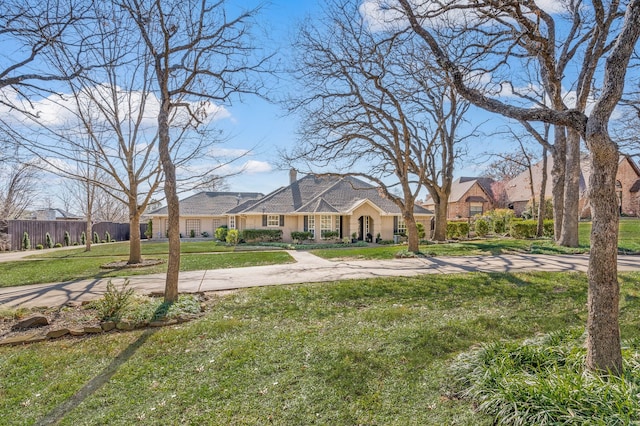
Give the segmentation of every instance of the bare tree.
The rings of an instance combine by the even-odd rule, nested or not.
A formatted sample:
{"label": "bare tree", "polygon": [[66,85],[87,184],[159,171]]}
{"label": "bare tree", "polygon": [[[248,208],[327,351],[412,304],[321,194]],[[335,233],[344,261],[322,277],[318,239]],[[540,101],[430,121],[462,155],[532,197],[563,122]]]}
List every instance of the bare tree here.
{"label": "bare tree", "polygon": [[[484,109],[523,121],[542,121],[558,126],[564,126],[584,138],[590,153],[590,168],[589,197],[592,201],[593,215],[590,258],[588,275],[589,281],[587,336],[587,367],[592,370],[620,373],[622,369],[622,362],[618,316],[619,286],[617,278],[617,246],[618,220],[615,184],[619,151],[608,134],[608,124],[614,109],[622,96],[627,68],[640,34],[640,0],[631,0],[628,4],[619,30],[612,26],[608,18],[620,16],[619,1],[610,2],[608,11],[601,2],[592,2],[596,17],[596,30],[587,33],[585,40],[596,47],[600,46],[604,36],[606,43],[603,47],[608,53],[601,82],[602,89],[589,114],[580,109],[561,109],[555,106],[528,108],[511,104],[469,86],[466,81],[468,75],[464,68],[460,67],[437,40],[414,4],[406,0],[398,0],[400,10],[408,20],[410,28],[424,41],[436,58],[438,65],[447,72],[456,88],[465,98]],[[542,25],[551,27],[554,23],[547,18],[548,14],[531,2],[489,1],[469,3],[467,7],[473,11],[478,10],[478,4],[485,4],[493,11],[497,13],[493,19],[503,23],[509,11],[518,11],[532,21],[534,30]],[[549,76],[557,72],[555,61],[545,56],[535,32],[528,38],[517,38],[512,44],[522,43],[526,46],[537,46],[535,52],[529,53],[528,57],[535,60],[540,67],[542,76]],[[588,65],[596,67],[597,61],[589,61]],[[584,70],[592,75],[596,71]]]}
{"label": "bare tree", "polygon": [[[255,93],[260,89],[260,80],[255,78],[255,72],[264,71],[265,57],[252,45],[250,29],[259,9],[250,9],[230,18],[225,1],[187,0],[162,1],[158,0],[122,0],[119,4],[128,13],[141,40],[140,48],[151,56],[153,89],[159,99],[159,110],[157,114],[158,146],[160,159],[165,177],[164,190],[168,208],[169,257],[165,290],[165,301],[172,302],[177,300],[180,257],[179,216],[179,203],[176,184],[176,167],[170,151],[177,134],[193,129],[197,129],[206,117],[206,108],[210,102],[228,102],[234,94]],[[186,118],[180,122],[171,120],[178,113]]]}
{"label": "bare tree", "polygon": [[444,195],[444,214],[437,208],[436,220],[445,224],[439,228],[446,230],[446,208],[456,154],[457,128],[468,103],[459,101],[458,97],[433,74],[424,58],[416,56],[411,38],[399,33],[387,37],[370,31],[360,15],[358,2],[337,0],[330,3],[320,26],[307,23],[300,29],[297,41],[298,51],[295,74],[303,86],[287,103],[290,109],[302,113],[304,118],[300,126],[302,144],[285,157],[289,163],[309,162],[311,167],[340,175],[361,176],[375,183],[383,195],[397,205],[407,226],[409,251],[419,251],[419,241],[414,212],[418,194],[425,184],[436,200]]}

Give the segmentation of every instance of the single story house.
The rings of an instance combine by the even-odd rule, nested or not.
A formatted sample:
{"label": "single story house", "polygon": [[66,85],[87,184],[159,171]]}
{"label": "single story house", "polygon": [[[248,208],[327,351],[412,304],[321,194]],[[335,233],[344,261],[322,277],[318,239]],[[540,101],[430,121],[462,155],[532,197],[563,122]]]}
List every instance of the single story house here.
{"label": "single story house", "polygon": [[[290,172],[290,184],[264,196],[258,193],[202,192],[180,201],[180,232],[187,237],[193,229],[198,237],[205,231],[213,236],[217,227],[225,224],[231,229],[281,229],[284,242],[292,242],[291,232],[311,232],[313,241],[322,241],[322,231],[337,231],[339,238],[351,238],[354,233],[359,240],[375,238],[380,234],[380,239],[391,240],[395,234],[406,233],[406,226],[398,206],[386,197],[373,185],[352,177],[307,175],[298,180],[296,171]],[[152,217],[154,237],[165,237],[168,208],[164,207],[149,213]],[[428,231],[433,213],[421,206],[416,206],[414,210],[416,221],[423,224]]]}
{"label": "single story house", "polygon": [[[222,225],[228,225],[229,220],[226,213],[233,208],[260,199],[264,195],[260,193],[236,192],[201,192],[180,201],[180,233],[187,238],[193,229],[196,237],[200,237],[205,232],[211,236],[215,235],[215,230]],[[167,229],[168,208],[164,206],[147,214],[152,218],[153,238],[165,238]]]}
{"label": "single story house", "polygon": [[[355,236],[360,240],[379,237],[384,240],[391,240],[395,234],[406,232],[406,225],[402,217],[400,208],[392,201],[387,198],[373,185],[352,177],[307,175],[298,180],[294,170],[290,175],[290,185],[279,189],[248,205],[240,205],[228,211],[229,227],[240,229],[281,229],[283,233],[283,241],[291,241],[291,232],[305,231],[311,232],[315,241],[322,240],[322,231],[337,231],[340,238]],[[428,231],[433,213],[421,206],[416,206],[414,210],[416,221],[422,223]]]}
{"label": "single story house", "polygon": [[[466,219],[485,212],[494,208],[494,196],[492,190],[493,179],[482,177],[461,177],[453,181],[448,201],[448,205],[447,220]],[[435,204],[430,195],[421,205],[430,210],[435,209]]]}

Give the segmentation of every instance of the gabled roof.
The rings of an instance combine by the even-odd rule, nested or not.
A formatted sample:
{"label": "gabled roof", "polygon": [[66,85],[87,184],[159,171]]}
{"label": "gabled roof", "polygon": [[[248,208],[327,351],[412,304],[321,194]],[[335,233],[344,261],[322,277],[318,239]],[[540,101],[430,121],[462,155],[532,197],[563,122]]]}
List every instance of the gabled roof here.
{"label": "gabled roof", "polygon": [[[452,182],[451,191],[448,199],[448,203],[465,202],[471,201],[490,202],[494,199],[491,184],[493,183],[493,179],[485,177],[461,177]],[[467,192],[477,183],[486,195],[486,199],[478,196],[473,197],[473,200],[468,200]],[[423,204],[433,204],[433,200],[429,195]]]}
{"label": "gabled roof", "polygon": [[[381,196],[377,188],[370,184],[350,176],[345,177],[308,175],[285,187],[281,188],[271,193],[244,209],[234,209],[233,213],[252,214],[297,214],[320,213],[343,214],[349,212],[356,203],[368,200],[382,212],[391,215],[400,214],[400,210],[394,202]],[[433,213],[417,205],[414,213],[427,215]]]}
{"label": "gabled roof", "polygon": [[[180,216],[222,216],[232,209],[242,206],[248,206],[264,195],[260,193],[234,192],[201,192],[180,201]],[[168,210],[166,206],[149,213],[154,216],[161,215],[168,215]]]}
{"label": "gabled roof", "polygon": [[[531,180],[528,169],[507,183],[505,189],[509,202],[528,201],[531,199]],[[579,190],[581,198],[585,194],[590,176],[589,157],[582,154],[580,164]],[[532,166],[533,188],[537,200],[541,187],[542,173],[542,161],[541,161]],[[552,181],[551,170],[553,166],[553,158],[549,155],[547,169],[547,184],[545,190],[545,199],[551,196]],[[640,179],[640,170],[636,164],[627,155],[620,155],[619,160],[619,165],[626,161],[630,164]],[[632,192],[636,191],[640,188],[640,184],[634,184],[630,191]]]}

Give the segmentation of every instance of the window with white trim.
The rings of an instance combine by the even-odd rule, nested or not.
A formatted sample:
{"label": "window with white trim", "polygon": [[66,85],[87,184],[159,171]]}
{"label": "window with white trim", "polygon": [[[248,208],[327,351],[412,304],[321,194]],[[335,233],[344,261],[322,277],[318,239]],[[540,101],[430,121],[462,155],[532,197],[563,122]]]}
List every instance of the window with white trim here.
{"label": "window with white trim", "polygon": [[312,239],[315,239],[315,216],[313,215],[309,215],[308,218],[308,233],[309,231],[312,235]]}
{"label": "window with white trim", "polygon": [[326,230],[331,232],[332,228],[332,216],[330,215],[321,215],[320,218],[320,226],[321,232]]}
{"label": "window with white trim", "polygon": [[236,229],[236,220],[235,216],[230,216],[229,219],[229,229]]}
{"label": "window with white trim", "polygon": [[267,215],[267,226],[270,227],[279,227],[280,225],[280,217],[279,215],[275,215],[269,214],[271,215]]}
{"label": "window with white trim", "polygon": [[397,234],[406,234],[407,232],[407,226],[404,217],[400,216],[398,217],[397,226]]}

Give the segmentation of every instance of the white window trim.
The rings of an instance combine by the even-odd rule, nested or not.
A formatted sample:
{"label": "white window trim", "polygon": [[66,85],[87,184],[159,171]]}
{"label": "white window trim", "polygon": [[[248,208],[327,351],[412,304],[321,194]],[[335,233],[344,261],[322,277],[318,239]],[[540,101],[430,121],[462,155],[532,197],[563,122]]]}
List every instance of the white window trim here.
{"label": "white window trim", "polygon": [[279,227],[280,225],[280,215],[269,214],[268,216],[267,214],[267,227]]}

